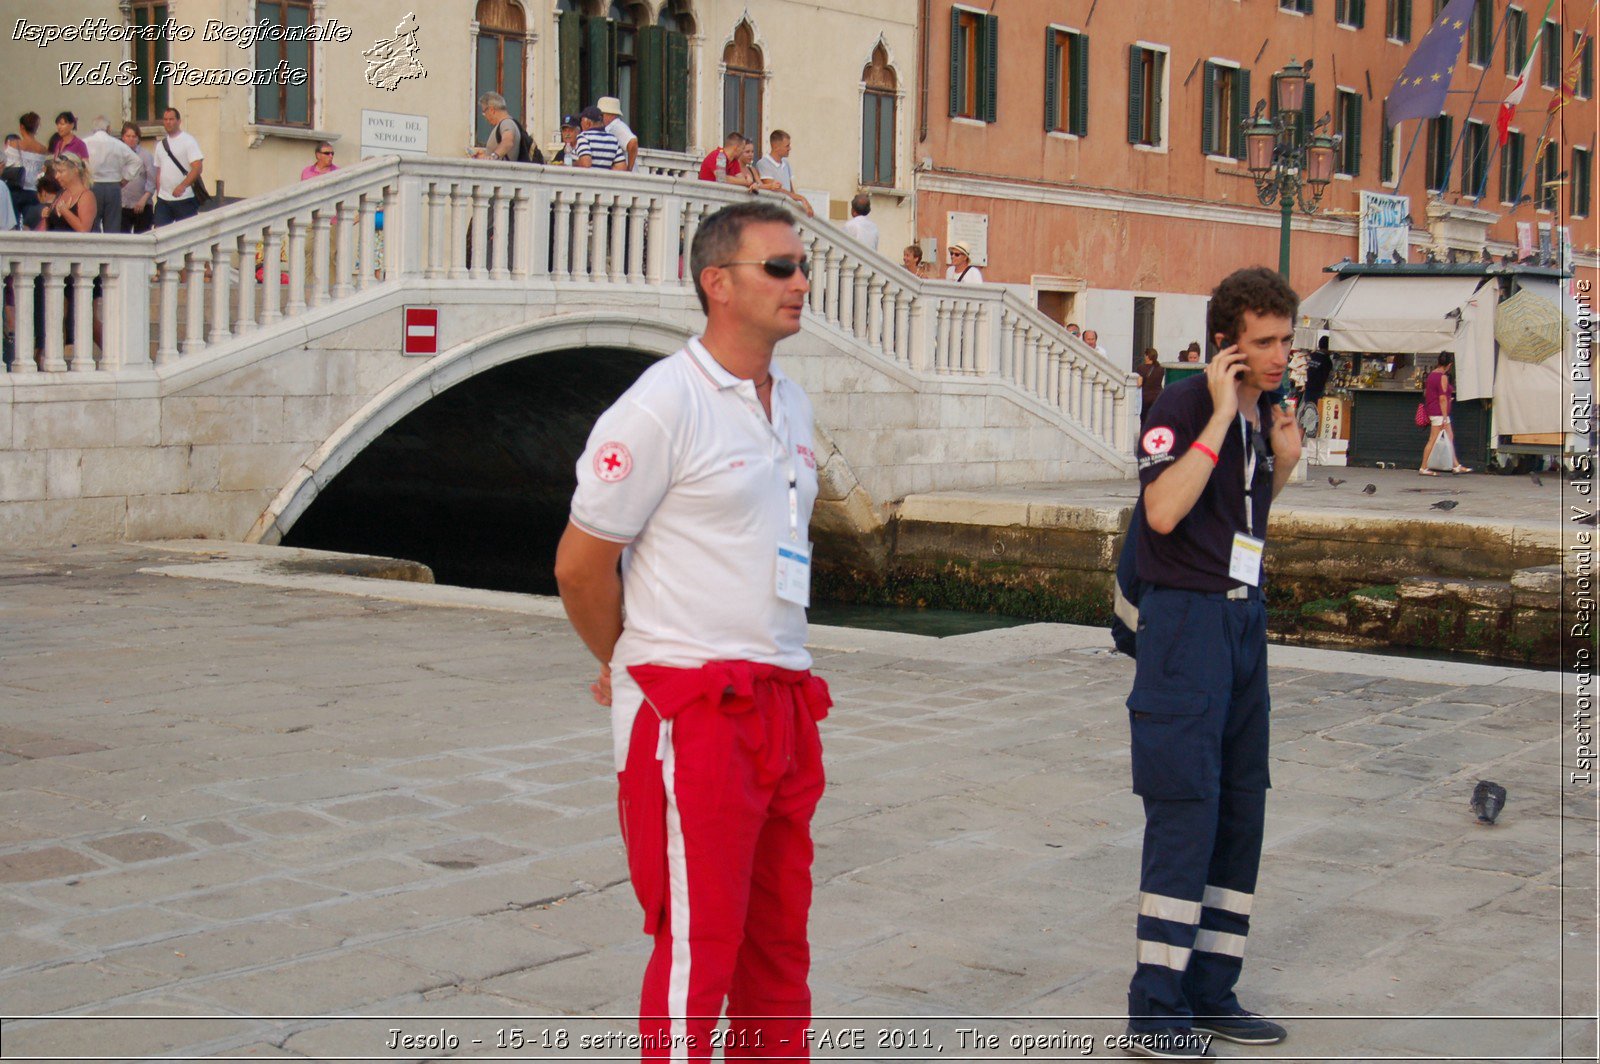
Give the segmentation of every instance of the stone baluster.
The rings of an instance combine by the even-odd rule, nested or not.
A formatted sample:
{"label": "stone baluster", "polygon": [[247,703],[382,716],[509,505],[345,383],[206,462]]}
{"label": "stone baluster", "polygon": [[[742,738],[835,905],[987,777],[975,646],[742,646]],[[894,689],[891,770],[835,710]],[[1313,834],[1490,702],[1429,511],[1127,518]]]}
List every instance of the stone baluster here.
{"label": "stone baluster", "polygon": [[235,240],[235,254],[238,272],[238,285],[236,293],[236,311],[233,334],[240,335],[253,331],[257,327],[256,314],[256,281],[253,264],[253,244],[248,235],[240,234]]}
{"label": "stone baluster", "polygon": [[951,310],[950,300],[942,297],[937,300],[935,337],[933,346],[932,371],[937,374],[943,374],[949,371],[952,347]]}
{"label": "stone baluster", "polygon": [[577,195],[574,206],[573,241],[573,275],[576,280],[583,281],[591,279],[595,253],[594,227],[597,195],[585,192]]}
{"label": "stone baluster", "polygon": [[448,277],[453,280],[463,280],[471,276],[466,256],[470,227],[471,195],[459,185],[452,184],[449,188],[451,225],[450,246],[450,266]]}
{"label": "stone baluster", "polygon": [[98,266],[88,262],[76,262],[70,268],[70,281],[73,291],[74,344],[70,370],[74,372],[86,372],[95,370],[94,351],[94,320],[93,283],[98,272]]}
{"label": "stone baluster", "polygon": [[206,259],[200,252],[191,252],[186,259],[184,294],[186,302],[186,320],[181,351],[184,356],[199,352],[204,346],[204,314],[206,307],[205,275]]}
{"label": "stone baluster", "polygon": [[509,262],[510,256],[510,244],[514,234],[511,227],[510,199],[511,189],[498,187],[492,189],[491,214],[491,228],[493,235],[489,265],[489,277],[497,281],[509,280],[510,276]]}
{"label": "stone baluster", "polygon": [[[403,276],[412,230],[407,226],[409,212],[401,208],[401,191],[398,184],[391,184],[384,187],[381,206],[384,212],[386,240],[386,262],[382,264],[382,279]],[[374,266],[378,268],[379,264],[375,259]]]}
{"label": "stone baluster", "polygon": [[211,246],[211,311],[207,339],[210,344],[219,344],[230,336],[229,308],[229,283],[230,279],[229,248],[223,240]]}
{"label": "stone baluster", "polygon": [[262,263],[263,279],[261,324],[265,325],[275,322],[282,316],[280,297],[282,264],[280,260],[283,243],[283,230],[280,224],[272,223],[266,231]]}
{"label": "stone baluster", "polygon": [[[439,182],[429,184],[426,193],[429,214],[427,261],[425,275],[427,279],[437,279],[445,276],[449,242],[447,223],[445,194]],[[340,254],[344,254],[344,241],[341,240]]]}
{"label": "stone baluster", "polygon": [[[343,200],[336,205],[337,219],[331,231],[336,237],[337,250],[330,270],[333,280],[331,299],[335,301],[346,298],[353,293],[352,277],[356,269],[360,236],[360,218],[359,201]],[[442,270],[437,276],[443,276]]]}
{"label": "stone baluster", "polygon": [[610,246],[607,267],[607,279],[614,284],[621,283],[625,277],[627,268],[628,204],[626,198],[620,194],[614,194],[609,197],[609,205],[607,209],[607,222]]}
{"label": "stone baluster", "polygon": [[330,222],[325,211],[318,210],[314,216],[312,227],[312,275],[308,301],[310,306],[317,307],[326,303],[329,296],[329,268],[328,257],[330,249]]}
{"label": "stone baluster", "polygon": [[468,199],[470,214],[470,255],[467,265],[468,275],[474,279],[482,279],[488,276],[491,245],[502,238],[503,234],[499,231],[489,233],[489,204],[483,186],[473,184]]}
{"label": "stone baluster", "polygon": [[627,278],[630,283],[637,284],[642,283],[645,277],[645,232],[649,223],[650,199],[635,196],[630,198],[627,210],[628,228]]}
{"label": "stone baluster", "polygon": [[358,291],[364,290],[376,282],[377,257],[376,214],[378,205],[373,196],[363,195],[360,200],[359,229],[361,247],[355,284]]}
{"label": "stone baluster", "polygon": [[802,240],[804,244],[804,253],[810,265],[809,289],[807,295],[807,303],[811,314],[822,316],[823,301],[821,267],[822,246],[820,240],[814,232],[802,229]]}
{"label": "stone baluster", "polygon": [[892,294],[893,301],[891,310],[892,320],[890,327],[893,333],[892,341],[888,346],[888,353],[895,361],[905,364],[909,362],[909,346],[908,342],[909,322],[909,298],[902,288],[896,286]]}
{"label": "stone baluster", "polygon": [[682,241],[680,247],[681,260],[680,283],[692,287],[694,282],[691,274],[690,255],[695,237],[698,231],[700,216],[698,211],[692,204],[686,204]]}
{"label": "stone baluster", "polygon": [[12,291],[17,294],[14,304],[14,357],[9,369],[12,374],[31,374],[38,371],[35,353],[39,346],[36,339],[33,295],[33,280],[41,268],[38,260],[18,259],[11,264]]}
{"label": "stone baluster", "polygon": [[609,208],[607,195],[597,191],[591,198],[588,215],[589,223],[589,259],[586,280],[599,281],[605,279],[609,239]]}
{"label": "stone baluster", "polygon": [[289,285],[287,313],[292,316],[302,314],[307,307],[306,290],[306,221],[300,217],[292,217],[287,220],[288,232],[288,263]]}
{"label": "stone baluster", "polygon": [[[60,264],[51,259],[46,259],[41,263],[44,289],[43,309],[44,319],[38,324],[43,340],[44,354],[39,368],[44,372],[60,372],[66,369],[64,357],[64,296],[63,285],[57,272]],[[26,297],[29,289],[24,289],[21,294]]]}
{"label": "stone baluster", "polygon": [[159,269],[160,311],[157,347],[153,361],[157,365],[164,365],[176,360],[179,356],[178,321],[178,294],[179,270],[176,263],[170,260],[162,260]]}
{"label": "stone baluster", "polygon": [[549,242],[549,212],[548,208],[534,209],[534,197],[543,191],[545,186],[538,186],[532,192],[520,186],[512,191],[512,221],[515,238],[509,242],[512,249],[511,273],[514,278],[523,279],[546,273]]}
{"label": "stone baluster", "polygon": [[573,224],[573,210],[572,193],[564,189],[557,189],[553,195],[554,254],[553,271],[554,275],[567,281],[573,280],[571,237]]}
{"label": "stone baluster", "polygon": [[[124,284],[123,261],[113,258],[108,261],[103,269],[102,290],[102,339],[99,366],[100,371],[110,371],[122,367],[127,341],[122,324],[125,313],[124,299],[126,288]],[[141,293],[147,300],[149,294]]]}

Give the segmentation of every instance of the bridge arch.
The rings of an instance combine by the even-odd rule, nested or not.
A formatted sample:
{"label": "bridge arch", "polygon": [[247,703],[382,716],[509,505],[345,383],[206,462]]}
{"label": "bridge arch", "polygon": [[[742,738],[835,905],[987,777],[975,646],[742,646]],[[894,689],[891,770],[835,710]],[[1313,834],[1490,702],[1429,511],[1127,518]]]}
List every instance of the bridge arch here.
{"label": "bridge arch", "polygon": [[[296,471],[256,522],[251,541],[403,557],[431,565],[441,581],[538,592],[553,591],[550,574],[555,539],[564,527],[574,465],[595,418],[654,361],[681,348],[690,332],[689,321],[650,322],[618,314],[590,313],[517,325],[460,346],[395,381],[339,426]],[[818,530],[836,530],[844,538],[875,531],[875,513],[847,463],[819,428],[825,481]]]}

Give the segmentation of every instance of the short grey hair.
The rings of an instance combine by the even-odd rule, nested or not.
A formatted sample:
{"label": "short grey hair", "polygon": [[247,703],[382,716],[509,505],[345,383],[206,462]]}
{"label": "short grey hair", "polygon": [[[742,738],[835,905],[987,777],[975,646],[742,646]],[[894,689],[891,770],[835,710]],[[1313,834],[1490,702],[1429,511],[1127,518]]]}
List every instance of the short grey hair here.
{"label": "short grey hair", "polygon": [[492,107],[497,109],[506,110],[506,101],[502,94],[495,92],[486,92],[479,97],[477,106],[481,109]]}
{"label": "short grey hair", "polygon": [[724,264],[738,251],[746,225],[772,223],[795,225],[795,215],[777,203],[757,201],[728,206],[712,214],[700,224],[691,248],[690,267],[696,293],[703,311],[708,311],[709,305],[699,277],[705,268]]}
{"label": "short grey hair", "polygon": [[110,126],[110,121],[106,116],[101,115],[95,117],[92,123],[92,130],[99,132],[104,132],[109,130]]}

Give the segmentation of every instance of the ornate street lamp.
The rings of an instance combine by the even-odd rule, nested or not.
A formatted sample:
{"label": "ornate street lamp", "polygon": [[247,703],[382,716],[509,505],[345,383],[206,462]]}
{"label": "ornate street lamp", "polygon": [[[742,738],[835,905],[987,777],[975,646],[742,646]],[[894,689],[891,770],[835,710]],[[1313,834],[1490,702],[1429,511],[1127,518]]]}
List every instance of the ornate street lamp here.
{"label": "ornate street lamp", "polygon": [[1267,100],[1259,100],[1252,115],[1242,126],[1247,166],[1255,182],[1259,202],[1264,205],[1281,204],[1279,273],[1286,279],[1289,275],[1291,220],[1295,207],[1308,216],[1316,211],[1332,177],[1339,137],[1325,132],[1331,125],[1331,114],[1326,113],[1305,131],[1303,113],[1306,85],[1313,62],[1309,60],[1303,65],[1292,60],[1272,78],[1272,93],[1277,105],[1274,117],[1266,116]]}

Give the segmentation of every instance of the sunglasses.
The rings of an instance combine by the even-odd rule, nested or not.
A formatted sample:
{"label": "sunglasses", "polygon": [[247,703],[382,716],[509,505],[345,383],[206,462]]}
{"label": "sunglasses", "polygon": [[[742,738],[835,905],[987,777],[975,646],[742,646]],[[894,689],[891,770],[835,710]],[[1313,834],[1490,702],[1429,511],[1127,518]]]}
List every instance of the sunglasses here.
{"label": "sunglasses", "polygon": [[334,151],[320,151],[320,150],[315,153],[318,155],[326,155],[330,157],[334,155]]}
{"label": "sunglasses", "polygon": [[736,265],[760,265],[768,275],[776,279],[787,279],[793,276],[797,270],[809,279],[810,263],[804,256],[798,260],[782,257],[764,260],[734,260],[721,265],[725,267]]}

